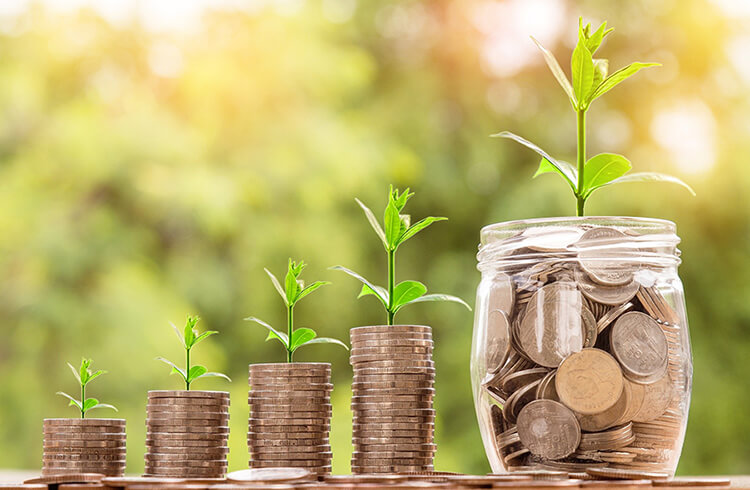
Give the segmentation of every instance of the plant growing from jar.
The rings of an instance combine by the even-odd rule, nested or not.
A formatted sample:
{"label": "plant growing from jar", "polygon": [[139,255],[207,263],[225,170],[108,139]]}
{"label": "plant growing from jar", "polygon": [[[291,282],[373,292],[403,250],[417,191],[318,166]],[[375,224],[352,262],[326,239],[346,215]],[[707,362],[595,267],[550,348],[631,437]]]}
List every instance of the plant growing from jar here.
{"label": "plant growing from jar", "polygon": [[198,316],[188,316],[182,333],[173,323],[172,326],[185,351],[185,368],[180,368],[174,363],[163,357],[157,357],[156,359],[170,366],[172,369],[170,374],[178,374],[183,380],[185,384],[185,389],[189,391],[191,384],[197,379],[209,377],[219,377],[231,382],[231,380],[227,375],[216,372],[209,372],[206,367],[199,365],[191,365],[191,351],[196,345],[212,335],[218,334],[218,331],[208,331],[198,334],[195,328],[200,319]]}
{"label": "plant growing from jar", "polygon": [[396,284],[395,271],[396,253],[401,245],[432,224],[448,218],[442,217],[426,217],[413,224],[410,223],[410,216],[402,213],[408,201],[415,194],[409,192],[408,187],[402,194],[391,186],[388,193],[388,202],[384,211],[383,227],[378,221],[374,213],[357,198],[356,201],[362,209],[371,226],[381,241],[387,256],[387,287],[378,286],[368,280],[361,275],[341,265],[331,267],[331,269],[341,271],[360,281],[363,285],[358,298],[371,295],[376,297],[386,310],[387,320],[387,325],[393,325],[395,316],[403,307],[412,304],[424,302],[439,302],[443,301],[460,303],[470,310],[470,306],[460,298],[446,294],[427,294],[427,288],[423,283],[413,280],[406,280]]}
{"label": "plant growing from jar", "polygon": [[645,68],[661,66],[657,63],[633,62],[609,75],[609,60],[602,58],[593,58],[605,38],[612,30],[605,21],[592,33],[590,23],[583,26],[583,18],[579,19],[578,42],[572,54],[571,63],[572,84],[567,77],[552,53],[543,47],[536,39],[532,39],[542,52],[548,66],[566,94],[576,115],[577,156],[575,165],[563,160],[555,158],[535,144],[511,132],[504,131],[491,136],[511,139],[538,153],[542,158],[534,177],[548,173],[556,173],[562,177],[571,189],[576,200],[576,216],[583,216],[586,201],[594,191],[609,185],[632,182],[667,182],[681,185],[694,195],[692,188],[677,177],[655,172],[641,172],[629,173],[632,167],[630,161],[622,155],[611,153],[600,153],[587,160],[586,147],[586,115],[593,101],[604,95],[625,80]]}
{"label": "plant growing from jar", "polygon": [[89,383],[107,372],[102,370],[92,371],[90,367],[93,360],[84,358],[83,357],[79,370],[69,363],[67,364],[77,381],[80,387],[80,393],[81,399],[79,400],[64,392],[57,392],[57,394],[66,397],[69,401],[69,406],[74,406],[79,410],[81,419],[84,419],[87,412],[94,409],[101,408],[108,408],[117,411],[115,406],[108,404],[100,403],[98,399],[94,398],[86,398],[86,388]]}
{"label": "plant growing from jar", "polygon": [[256,317],[248,317],[244,319],[258,324],[269,330],[265,341],[277,340],[282,344],[286,352],[286,361],[291,364],[295,352],[302,346],[313,344],[337,344],[348,350],[348,346],[340,340],[327,337],[318,337],[314,330],[306,327],[294,328],[294,309],[299,301],[320,288],[331,283],[324,281],[316,281],[306,286],[300,278],[302,272],[306,265],[302,260],[296,262],[289,258],[288,267],[283,287],[274,274],[269,269],[264,269],[285,305],[287,317],[287,329],[286,333],[276,329],[264,321]]}

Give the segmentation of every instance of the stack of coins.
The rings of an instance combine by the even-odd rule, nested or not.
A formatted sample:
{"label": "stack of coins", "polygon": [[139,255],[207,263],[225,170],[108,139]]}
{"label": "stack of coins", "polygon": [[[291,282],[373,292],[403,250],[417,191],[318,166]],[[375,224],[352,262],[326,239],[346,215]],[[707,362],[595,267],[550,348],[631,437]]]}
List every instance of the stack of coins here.
{"label": "stack of coins", "polygon": [[271,363],[249,365],[249,382],[250,388],[248,399],[250,410],[248,438],[248,446],[251,458],[249,463],[252,468],[269,468],[286,467],[303,468],[318,474],[330,474],[332,455],[329,438],[332,409],[330,397],[333,386],[331,382],[331,367],[329,363]]}
{"label": "stack of coins", "polygon": [[44,438],[43,445],[43,463],[42,474],[46,476],[69,473],[97,473],[109,476],[120,476],[124,473],[126,462],[126,422],[122,419],[45,419],[43,423]]}
{"label": "stack of coins", "polygon": [[351,352],[350,359],[354,373],[352,389],[353,431],[353,453],[351,465],[352,473],[384,473],[432,471],[435,450],[434,437],[435,412],[433,408],[435,368],[432,359],[433,342],[430,327],[405,325],[359,327],[351,329]]}
{"label": "stack of coins", "polygon": [[659,284],[656,280],[659,269],[643,263],[646,251],[625,249],[622,245],[638,239],[611,227],[597,227],[586,230],[571,228],[513,237],[503,251],[509,266],[494,274],[484,305],[480,305],[487,322],[483,348],[484,377],[479,399],[481,416],[491,425],[496,456],[507,470],[537,468],[580,471],[593,467],[602,467],[673,472],[686,425],[690,367],[684,312],[670,282]]}
{"label": "stack of coins", "polygon": [[227,466],[229,423],[229,393],[209,391],[150,391],[148,395],[147,416],[147,432],[144,476],[195,478],[220,478],[225,475]]}

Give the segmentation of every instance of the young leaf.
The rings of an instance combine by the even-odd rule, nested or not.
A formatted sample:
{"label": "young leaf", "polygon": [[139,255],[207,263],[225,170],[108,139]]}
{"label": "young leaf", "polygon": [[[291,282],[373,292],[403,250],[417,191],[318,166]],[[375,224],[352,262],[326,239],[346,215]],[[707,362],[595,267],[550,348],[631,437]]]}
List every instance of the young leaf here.
{"label": "young leaf", "polygon": [[607,59],[594,59],[594,70],[593,87],[598,87],[601,83],[608,75],[608,67],[609,63]]}
{"label": "young leaf", "polygon": [[288,300],[285,292],[278,280],[267,268],[264,268],[265,272],[267,273],[271,280],[275,288],[282,298],[285,304],[285,305],[289,306]]}
{"label": "young leaf", "polygon": [[594,67],[591,52],[586,48],[584,40],[580,40],[573,52],[571,62],[573,90],[579,103],[579,109],[583,108],[582,102],[588,100],[588,97],[592,90],[594,74]]}
{"label": "young leaf", "polygon": [[648,63],[634,62],[614,72],[595,88],[587,100],[588,103],[601,96],[626,79],[632,76],[639,71],[644,68],[655,66],[662,66],[658,63]]}
{"label": "young leaf", "polygon": [[89,398],[84,401],[82,410],[84,413],[90,410],[99,404],[98,400],[94,398]]}
{"label": "young leaf", "polygon": [[388,204],[384,213],[384,226],[386,238],[389,250],[393,250],[396,246],[396,243],[399,237],[402,224],[398,208],[395,202],[391,199]]}
{"label": "young leaf", "polygon": [[341,346],[348,350],[350,349],[345,343],[337,339],[325,337],[317,337],[308,341],[303,345],[316,344],[322,344],[326,343],[331,344],[336,344]]}
{"label": "young leaf", "polygon": [[387,250],[388,243],[384,232],[373,212],[358,199],[355,198],[355,200],[363,210],[371,226],[381,240],[384,246]]}
{"label": "young leaf", "polygon": [[271,326],[265,322],[255,317],[248,317],[243,320],[254,322],[264,327],[269,330],[269,335],[266,339],[274,338],[280,340],[285,347],[288,348],[289,342],[287,334],[278,331]]}
{"label": "young leaf", "polygon": [[316,337],[316,333],[312,329],[308,328],[298,328],[292,332],[292,339],[290,349],[293,352],[302,345],[312,340]]}
{"label": "young leaf", "polygon": [[175,324],[170,322],[170,324],[173,328],[176,334],[184,348],[187,348],[184,337],[183,335]]}
{"label": "young leaf", "polygon": [[80,370],[79,368],[80,374],[80,378],[81,385],[85,386],[87,383],[90,375],[88,369],[92,361],[84,358],[81,363]]}
{"label": "young leaf", "polygon": [[309,285],[301,290],[297,298],[295,299],[295,303],[319,288],[325,285],[332,284],[327,281],[317,281]]}
{"label": "young leaf", "polygon": [[557,162],[561,167],[565,169],[565,173],[551,163],[545,158],[542,159],[536,172],[533,177],[534,178],[540,175],[548,173],[555,173],[563,177],[574,192],[576,192],[576,187],[574,182],[577,182],[578,176],[577,168],[568,162],[558,160]]}
{"label": "young leaf", "polygon": [[695,191],[686,183],[679,178],[665,174],[653,172],[638,172],[625,175],[609,182],[607,185],[632,182],[664,182],[676,184],[682,186],[694,196],[696,195]]}
{"label": "young leaf", "polygon": [[427,289],[425,285],[417,281],[412,281],[403,281],[396,286],[394,290],[393,305],[396,311],[402,306],[411,302],[422,296],[426,293]]}
{"label": "young leaf", "polygon": [[180,368],[170,361],[162,357],[156,357],[155,359],[165,363],[166,364],[170,366],[171,366],[172,370],[169,374],[178,374],[185,380],[187,380],[187,376],[183,369]]}
{"label": "young leaf", "polygon": [[68,362],[67,364],[77,380],[80,386],[81,382],[81,378],[78,370],[72,365]]}
{"label": "young leaf", "polygon": [[287,305],[291,305],[294,304],[295,299],[298,295],[300,290],[300,285],[298,279],[297,279],[305,265],[302,261],[297,265],[291,258],[289,260],[288,271],[285,278],[285,294],[287,301]]}
{"label": "young leaf", "polygon": [[90,408],[89,410],[100,408],[108,408],[113,410],[117,412],[118,410],[115,406],[108,404],[98,403]]}
{"label": "young leaf", "polygon": [[206,338],[213,335],[218,334],[218,331],[206,331],[195,338],[194,343],[193,341],[192,347],[193,347]]}
{"label": "young leaf", "polygon": [[605,20],[598,28],[596,31],[589,36],[587,36],[586,42],[586,46],[592,55],[597,51],[606,35],[607,35],[614,30],[611,28],[606,30],[607,23]]}
{"label": "young leaf", "polygon": [[70,402],[69,401],[69,406],[76,406],[80,411],[82,408],[81,403],[76,399],[69,395],[63,392],[57,392],[56,394],[66,397]]}
{"label": "young leaf", "polygon": [[408,187],[405,191],[399,195],[398,189],[394,190],[392,184],[390,187],[390,194],[393,198],[393,200],[399,212],[403,210],[407,202],[414,194],[409,192],[410,189]]}
{"label": "young leaf", "polygon": [[594,190],[625,174],[632,168],[630,162],[624,157],[617,154],[603,153],[595,156],[588,160],[585,165],[584,180],[584,196],[587,197]]}
{"label": "young leaf", "polygon": [[197,322],[197,319],[193,319],[192,317],[188,317],[186,324],[184,328],[184,332],[183,336],[186,349],[190,349],[194,345],[196,336],[193,328]]}
{"label": "young leaf", "polygon": [[364,287],[359,297],[368,294],[372,294],[376,296],[384,305],[388,305],[388,301],[387,294],[383,295],[379,291],[383,291],[383,287],[376,286],[370,282],[362,276],[355,272],[342,266],[339,265],[328,268],[331,270],[336,270],[344,272],[352,277],[353,277],[361,282],[369,288],[369,289],[366,293]]}
{"label": "young leaf", "polygon": [[412,301],[412,303],[423,302],[453,302],[458,303],[463,305],[470,311],[472,310],[470,306],[464,301],[460,298],[451,295],[443,294],[426,294]]}
{"label": "young leaf", "polygon": [[99,370],[88,376],[88,378],[86,381],[85,385],[89,384],[92,380],[98,377],[103,374],[106,374],[106,371],[102,370]]}
{"label": "young leaf", "polygon": [[534,37],[530,37],[533,41],[542,52],[546,62],[551,71],[558,82],[562,87],[568,96],[573,107],[577,107],[577,100],[573,88],[553,54],[542,46]]}
{"label": "young leaf", "polygon": [[507,131],[502,132],[491,135],[491,137],[499,137],[511,139],[521,144],[534,151],[541,156],[558,169],[560,174],[564,176],[568,181],[570,185],[574,187],[574,183],[577,179],[577,175],[569,175],[571,166],[570,164],[564,164],[552,157],[538,146],[519,136]]}
{"label": "young leaf", "polygon": [[201,365],[195,365],[190,368],[188,373],[187,380],[185,380],[189,383],[198,378],[204,375],[208,371],[205,367]]}
{"label": "young leaf", "polygon": [[222,373],[214,372],[206,372],[195,378],[198,379],[198,378],[213,377],[219,377],[231,382],[231,379],[226,375]]}
{"label": "young leaf", "polygon": [[358,299],[368,295],[373,295],[377,297],[386,308],[388,307],[388,292],[385,288],[378,286],[374,286],[377,290],[377,292],[371,288],[367,284],[363,284],[362,288],[357,298]]}
{"label": "young leaf", "polygon": [[433,223],[439,221],[446,220],[449,218],[443,217],[426,217],[407,228],[398,239],[396,246],[398,246],[415,235],[422,230],[428,227]]}

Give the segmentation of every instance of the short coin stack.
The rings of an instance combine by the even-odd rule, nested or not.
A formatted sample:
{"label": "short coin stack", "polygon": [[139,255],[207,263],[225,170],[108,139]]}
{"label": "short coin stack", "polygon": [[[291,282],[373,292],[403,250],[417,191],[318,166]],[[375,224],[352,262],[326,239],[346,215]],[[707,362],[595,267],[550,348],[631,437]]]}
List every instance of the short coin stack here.
{"label": "short coin stack", "polygon": [[121,476],[124,472],[126,461],[126,446],[125,419],[45,419],[43,426],[44,433],[42,474],[46,476],[67,473],[97,473],[109,476]]}
{"label": "short coin stack", "polygon": [[248,446],[251,458],[249,465],[254,468],[297,467],[321,474],[330,474],[332,454],[329,439],[332,408],[330,397],[333,386],[331,382],[331,367],[329,363],[272,363],[249,365],[249,381],[250,389],[248,399],[250,410],[248,438]]}
{"label": "short coin stack", "polygon": [[229,407],[230,401],[228,392],[202,391],[150,391],[148,395],[147,418],[147,452],[145,456],[145,476],[196,478],[221,478],[226,474],[228,449],[227,442],[229,431]]}
{"label": "short coin stack", "polygon": [[433,460],[436,447],[434,443],[434,428],[435,412],[433,408],[434,386],[434,365],[432,359],[433,344],[430,326],[395,325],[358,327],[351,330],[351,340],[352,346],[350,359],[354,373],[352,389],[353,431],[354,451],[351,464],[352,473],[381,473],[423,471],[433,471]]}

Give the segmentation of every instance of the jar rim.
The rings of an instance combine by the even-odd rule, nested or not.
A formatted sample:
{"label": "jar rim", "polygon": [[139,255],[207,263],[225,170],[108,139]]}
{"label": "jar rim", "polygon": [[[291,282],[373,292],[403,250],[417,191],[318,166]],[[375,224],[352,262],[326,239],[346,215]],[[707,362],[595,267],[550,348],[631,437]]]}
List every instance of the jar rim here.
{"label": "jar rim", "polygon": [[614,226],[630,228],[634,230],[647,231],[654,233],[669,233],[676,234],[676,224],[670,220],[655,218],[624,216],[569,216],[565,217],[547,217],[513,220],[490,224],[481,228],[480,235],[483,243],[492,234],[497,233],[501,234],[505,232],[512,233],[520,231],[531,226],[544,227],[542,226],[581,225]]}

